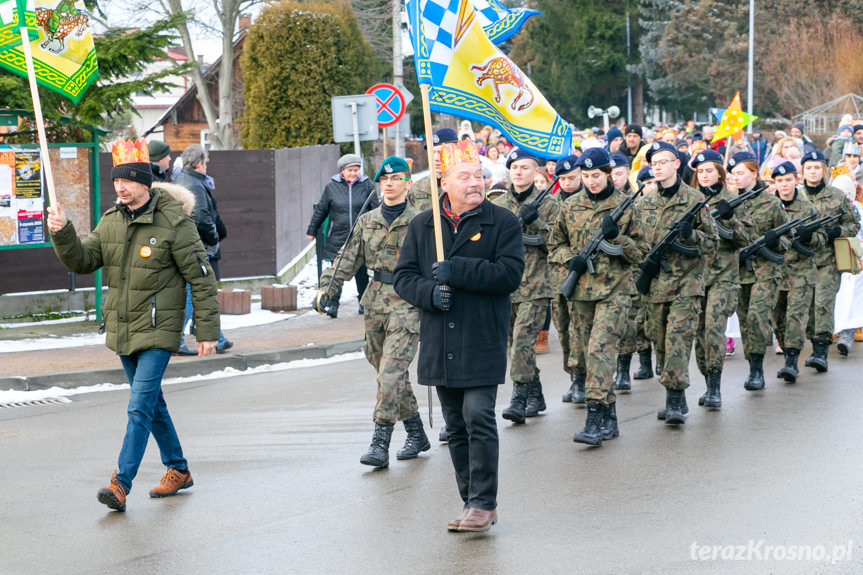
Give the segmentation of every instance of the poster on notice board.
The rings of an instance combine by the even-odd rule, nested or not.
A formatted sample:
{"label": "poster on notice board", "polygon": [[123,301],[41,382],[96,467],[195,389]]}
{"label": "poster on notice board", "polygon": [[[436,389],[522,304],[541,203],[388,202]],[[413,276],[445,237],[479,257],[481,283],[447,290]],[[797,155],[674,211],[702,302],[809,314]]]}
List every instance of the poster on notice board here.
{"label": "poster on notice board", "polygon": [[0,151],[0,246],[41,243],[45,242],[44,225],[44,200],[42,178],[41,156],[39,151],[25,151],[6,149]]}

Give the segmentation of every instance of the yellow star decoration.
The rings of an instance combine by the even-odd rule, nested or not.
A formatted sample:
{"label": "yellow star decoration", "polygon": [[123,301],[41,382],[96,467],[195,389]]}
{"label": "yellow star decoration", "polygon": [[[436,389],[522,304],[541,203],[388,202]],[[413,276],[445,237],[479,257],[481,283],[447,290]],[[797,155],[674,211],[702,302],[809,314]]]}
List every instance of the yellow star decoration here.
{"label": "yellow star decoration", "polygon": [[750,115],[742,111],[740,101],[739,91],[723,115],[719,126],[716,131],[711,143],[715,142],[724,138],[730,136],[739,141],[742,137],[742,129],[756,120],[758,116]]}

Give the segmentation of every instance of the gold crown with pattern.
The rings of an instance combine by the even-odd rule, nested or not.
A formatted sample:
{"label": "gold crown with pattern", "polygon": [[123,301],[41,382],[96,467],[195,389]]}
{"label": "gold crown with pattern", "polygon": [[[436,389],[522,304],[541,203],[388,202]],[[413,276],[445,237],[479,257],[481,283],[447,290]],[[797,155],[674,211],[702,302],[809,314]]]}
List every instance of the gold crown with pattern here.
{"label": "gold crown with pattern", "polygon": [[133,140],[125,140],[117,139],[112,145],[112,152],[113,166],[134,163],[150,163],[148,147],[147,142],[143,139]]}

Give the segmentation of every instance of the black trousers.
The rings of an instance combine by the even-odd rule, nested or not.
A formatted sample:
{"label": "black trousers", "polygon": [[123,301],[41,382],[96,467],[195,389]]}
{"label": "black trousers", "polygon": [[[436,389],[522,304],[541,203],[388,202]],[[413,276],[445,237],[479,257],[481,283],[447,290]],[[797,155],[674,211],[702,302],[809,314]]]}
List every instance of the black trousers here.
{"label": "black trousers", "polygon": [[454,467],[458,490],[465,506],[487,510],[497,509],[499,441],[495,415],[495,405],[498,385],[467,388],[456,388],[436,387],[446,425],[449,451]]}

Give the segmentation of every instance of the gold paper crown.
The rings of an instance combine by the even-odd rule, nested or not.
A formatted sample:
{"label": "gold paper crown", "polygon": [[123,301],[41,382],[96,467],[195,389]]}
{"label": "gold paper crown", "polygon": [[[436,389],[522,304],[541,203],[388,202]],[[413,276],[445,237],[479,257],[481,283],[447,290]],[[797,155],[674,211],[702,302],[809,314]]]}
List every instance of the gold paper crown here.
{"label": "gold paper crown", "polygon": [[121,140],[119,139],[112,143],[112,152],[113,166],[134,163],[150,163],[149,156],[148,146],[146,141],[142,139],[134,140]]}
{"label": "gold paper crown", "polygon": [[443,145],[440,151],[441,174],[445,173],[451,168],[459,163],[479,163],[479,153],[473,141],[465,139],[457,144],[449,143]]}

